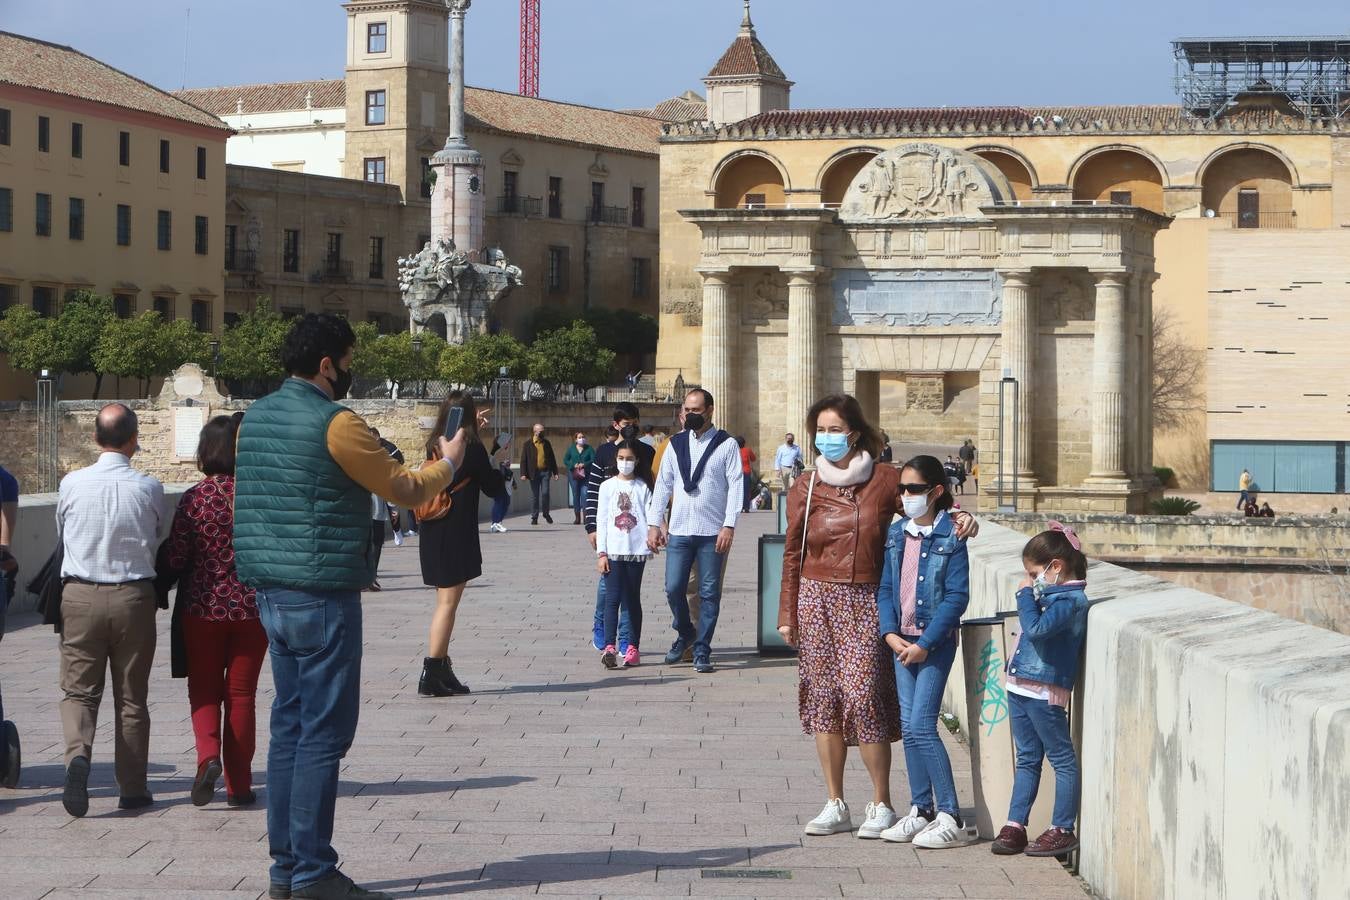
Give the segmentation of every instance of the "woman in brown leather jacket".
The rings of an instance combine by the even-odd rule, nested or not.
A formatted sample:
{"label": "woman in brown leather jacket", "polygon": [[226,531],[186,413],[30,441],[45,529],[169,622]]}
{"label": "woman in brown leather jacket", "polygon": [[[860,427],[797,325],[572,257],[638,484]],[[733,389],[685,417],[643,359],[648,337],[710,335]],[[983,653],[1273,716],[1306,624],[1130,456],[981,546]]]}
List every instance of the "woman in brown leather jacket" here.
{"label": "woman in brown leather jacket", "polygon": [[[819,453],[816,473],[796,480],[788,496],[786,543],[780,599],[779,630],[799,652],[799,710],[804,732],[814,736],[828,794],[824,810],[804,828],[807,835],[823,835],[852,830],[851,815],[842,798],[847,746],[857,746],[873,783],[873,795],[857,837],[874,839],[897,821],[890,799],[891,743],[900,739],[900,718],[891,653],[879,637],[876,592],[881,579],[886,532],[901,506],[899,471],[876,463],[884,445],[881,433],[865,420],[857,399],[847,395],[830,395],[813,404],[806,427]],[[959,535],[970,536],[977,529],[969,514],[955,514]]]}

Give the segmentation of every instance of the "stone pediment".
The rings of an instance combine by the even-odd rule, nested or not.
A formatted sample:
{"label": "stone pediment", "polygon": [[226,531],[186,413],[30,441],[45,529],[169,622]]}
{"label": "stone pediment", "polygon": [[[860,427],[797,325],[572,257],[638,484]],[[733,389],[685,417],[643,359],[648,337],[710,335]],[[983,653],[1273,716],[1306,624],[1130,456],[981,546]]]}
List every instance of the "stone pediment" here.
{"label": "stone pediment", "polygon": [[861,170],[847,191],[839,212],[840,219],[846,222],[927,222],[948,219],[983,219],[980,207],[1012,200],[1014,195],[1006,179],[992,164],[972,153],[927,143],[908,143],[883,152]]}

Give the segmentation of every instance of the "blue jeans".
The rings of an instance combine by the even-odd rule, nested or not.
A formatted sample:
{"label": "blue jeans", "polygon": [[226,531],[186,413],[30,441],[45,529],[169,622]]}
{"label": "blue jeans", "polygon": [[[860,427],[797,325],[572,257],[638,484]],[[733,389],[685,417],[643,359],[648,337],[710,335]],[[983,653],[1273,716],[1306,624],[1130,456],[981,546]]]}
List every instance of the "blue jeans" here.
{"label": "blue jeans", "polygon": [[922,810],[937,810],[959,818],[959,808],[950,761],[937,730],[937,721],[944,689],[954,660],[957,647],[955,639],[948,639],[933,649],[923,663],[907,666],[895,662],[895,669],[902,723],[903,745],[911,794],[911,803]]}
{"label": "blue jeans", "polygon": [[585,506],[588,490],[588,484],[584,481],[579,481],[572,477],[570,483],[572,506],[575,514],[579,516],[583,515],[585,511]]}
{"label": "blue jeans", "polygon": [[509,509],[511,502],[511,496],[504,491],[502,495],[493,500],[491,515],[491,520],[493,524],[500,524],[504,519]]}
{"label": "blue jeans", "polygon": [[[606,578],[602,575],[598,580],[593,626],[594,630],[603,633],[604,629],[605,613],[607,592],[606,587]],[[616,648],[623,650],[630,644],[631,636],[631,631],[629,615],[627,610],[620,606],[617,630],[617,639]]]}
{"label": "blue jeans", "polygon": [[616,645],[620,609],[627,613],[629,627],[626,642],[640,647],[642,624],[642,611],[640,603],[641,585],[646,561],[610,560],[610,572],[601,579],[606,583],[604,625],[605,641],[607,645]]}
{"label": "blue jeans", "polygon": [[[685,644],[692,643],[695,660],[708,659],[720,611],[722,572],[727,557],[715,551],[716,536],[671,535],[668,542],[665,585],[668,603],[673,615],[672,627]],[[686,592],[689,578],[696,561],[698,566],[699,578],[700,615],[697,630],[691,619]]]}
{"label": "blue jeans", "polygon": [[551,487],[550,482],[552,476],[546,472],[541,472],[534,475],[530,480],[530,484],[532,492],[532,518],[536,522],[540,514],[542,504],[542,512],[546,517],[550,515]]}
{"label": "blue jeans", "polygon": [[328,877],[337,868],[338,856],[331,843],[340,764],[353,742],[359,714],[362,646],[362,613],[358,591],[314,592],[265,587],[256,593],[261,620],[267,634],[275,688],[267,776],[269,850],[274,862],[270,872],[270,882],[299,889]]}
{"label": "blue jeans", "polygon": [[1008,819],[1026,825],[1039,788],[1043,757],[1050,759],[1055,775],[1055,799],[1052,815],[1052,826],[1068,830],[1074,830],[1079,800],[1079,766],[1070,736],[1066,709],[1050,705],[1047,701],[1028,697],[1009,691],[1007,695],[1010,708],[1011,726],[1016,749],[1016,766]]}

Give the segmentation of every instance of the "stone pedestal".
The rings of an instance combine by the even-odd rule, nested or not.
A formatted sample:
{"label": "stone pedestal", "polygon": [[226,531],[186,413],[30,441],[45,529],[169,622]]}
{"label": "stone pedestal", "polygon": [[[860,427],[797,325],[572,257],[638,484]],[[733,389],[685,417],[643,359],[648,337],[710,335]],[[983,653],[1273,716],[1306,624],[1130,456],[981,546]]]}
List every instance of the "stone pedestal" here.
{"label": "stone pedestal", "polygon": [[819,398],[819,366],[820,326],[819,292],[816,271],[789,272],[788,309],[788,357],[783,363],[787,376],[787,408],[784,432],[804,433],[806,418],[811,405]]}

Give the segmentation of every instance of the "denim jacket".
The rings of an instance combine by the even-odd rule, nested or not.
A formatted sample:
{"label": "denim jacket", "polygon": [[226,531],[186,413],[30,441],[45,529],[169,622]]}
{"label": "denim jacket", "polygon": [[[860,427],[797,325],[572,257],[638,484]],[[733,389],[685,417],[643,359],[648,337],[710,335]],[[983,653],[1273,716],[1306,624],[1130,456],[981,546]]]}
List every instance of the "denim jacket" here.
{"label": "denim jacket", "polygon": [[1017,648],[1007,666],[1008,675],[1071,689],[1076,680],[1086,632],[1088,601],[1082,584],[1074,585],[1045,585],[1038,599],[1033,588],[1021,588],[1016,596],[1022,635]]}
{"label": "denim jacket", "polygon": [[[953,638],[969,600],[969,568],[966,544],[956,536],[953,519],[944,510],[935,520],[931,534],[922,538],[919,546],[921,555],[920,572],[915,599],[915,618],[922,637],[916,642],[929,652]],[[891,633],[900,634],[901,602],[899,595],[901,562],[907,543],[905,531],[906,518],[892,525],[887,535],[881,582],[878,589],[879,632],[882,637]]]}

